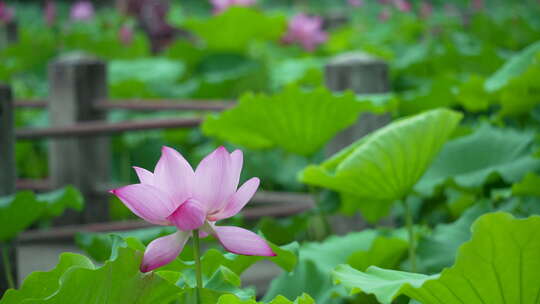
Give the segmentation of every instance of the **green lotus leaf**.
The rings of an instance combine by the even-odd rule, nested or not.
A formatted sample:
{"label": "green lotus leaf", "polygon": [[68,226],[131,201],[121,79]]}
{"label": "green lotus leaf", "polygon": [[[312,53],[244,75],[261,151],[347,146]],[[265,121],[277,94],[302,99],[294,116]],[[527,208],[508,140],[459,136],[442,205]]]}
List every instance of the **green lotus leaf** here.
{"label": "green lotus leaf", "polygon": [[50,192],[37,195],[37,200],[47,203],[47,206],[44,211],[40,218],[44,219],[48,219],[53,218],[59,216],[63,213],[65,209],[69,208],[73,210],[80,211],[84,208],[84,199],[81,193],[76,189],[72,186],[66,186],[66,187]]}
{"label": "green lotus leaf", "polygon": [[319,165],[309,165],[300,175],[300,180],[307,184],[319,186],[343,193],[349,205],[353,205],[361,211],[366,219],[375,221],[387,213],[391,204],[395,201],[404,198],[411,190],[424,173],[460,121],[462,114],[446,109],[435,109],[397,121],[359,140]]}
{"label": "green lotus leaf", "polygon": [[322,242],[315,242],[305,243],[301,246],[299,254],[300,259],[293,273],[283,273],[273,281],[263,300],[268,301],[279,295],[284,296],[291,300],[301,295],[305,292],[315,299],[317,303],[337,304],[343,301],[333,295],[337,293],[345,296],[345,290],[339,286],[333,286],[331,279],[331,272],[338,264],[349,262],[360,269],[364,269],[368,266],[375,265],[395,268],[402,260],[408,248],[405,230],[396,230],[390,233],[376,230],[366,230],[361,232],[351,233],[344,236],[332,236]]}
{"label": "green lotus leaf", "polygon": [[249,94],[242,96],[237,106],[224,112],[207,117],[202,127],[205,134],[226,141],[254,149],[278,147],[290,152],[303,155],[310,155],[318,151],[337,133],[356,122],[358,115],[363,111],[380,112],[385,111],[385,107],[368,101],[358,101],[354,94],[349,92],[341,95],[335,95],[323,88],[310,91],[304,91],[299,88],[292,86],[275,95],[269,96],[262,94],[257,95]]}
{"label": "green lotus leaf", "polygon": [[52,192],[36,195],[29,191],[25,191],[19,192],[13,195],[0,198],[0,241],[7,241],[16,237],[19,233],[23,231],[38,220],[48,220],[60,215],[68,208],[80,211],[83,206],[83,198],[79,191],[70,186]]}
{"label": "green lotus leaf", "polygon": [[529,171],[540,167],[540,159],[532,157],[532,145],[534,141],[534,133],[518,131],[509,128],[503,129],[484,124],[473,133],[453,140],[447,143],[415,188],[415,190],[424,195],[431,195],[436,188],[448,182],[455,182],[459,187],[468,188],[479,188],[495,176],[500,176],[504,181],[509,183],[519,181]]}
{"label": "green lotus leaf", "polygon": [[138,229],[126,231],[120,231],[108,233],[101,233],[81,232],[76,234],[75,238],[75,242],[78,247],[85,251],[84,252],[97,262],[104,262],[112,255],[115,239],[112,235],[117,236],[123,239],[134,238],[146,244],[157,238],[170,234],[176,231],[176,227],[162,226],[158,226],[156,227]]}
{"label": "green lotus leaf", "polygon": [[536,54],[540,52],[540,41],[537,41],[521,51],[510,59],[485,82],[485,87],[486,91],[491,92],[497,91],[502,88],[512,79],[522,74],[534,60]]}
{"label": "green lotus leaf", "polygon": [[201,38],[209,49],[223,51],[235,52],[244,51],[252,41],[263,40],[277,41],[285,31],[286,23],[284,16],[279,15],[271,16],[255,9],[244,7],[231,7],[226,11],[218,15],[211,18],[188,20],[183,26],[192,31]]}
{"label": "green lotus leaf", "polygon": [[72,268],[94,269],[93,263],[87,258],[81,255],[70,253],[63,253],[60,257],[57,266],[52,270],[45,272],[33,272],[25,279],[19,290],[10,289],[6,292],[0,301],[1,304],[18,303],[26,303],[25,301],[36,299],[43,299],[53,294],[58,288],[60,284],[60,278],[65,272]]}
{"label": "green lotus leaf", "polygon": [[538,90],[540,90],[540,84],[537,82],[540,77],[540,50],[534,62],[529,67],[529,68],[518,77],[511,79],[505,87],[500,90],[500,101],[501,109],[499,113],[500,116],[517,116],[530,115],[530,113],[540,102],[538,96]]}
{"label": "green lotus leaf", "polygon": [[457,252],[461,245],[470,239],[471,235],[470,226],[482,215],[495,210],[488,202],[480,202],[466,210],[460,218],[453,222],[448,224],[440,224],[435,227],[430,235],[420,239],[417,249],[418,263],[421,272],[431,274],[439,272],[445,267],[449,267],[454,263]]}
{"label": "green lotus leaf", "polygon": [[[277,246],[271,243],[269,243],[276,256],[272,257],[265,257],[238,255],[230,253],[224,253],[215,249],[210,249],[205,252],[201,259],[203,277],[211,277],[221,266],[225,266],[239,276],[252,265],[259,261],[266,259],[274,263],[289,272],[293,270],[297,262],[297,257],[298,245],[296,242],[283,246]],[[193,262],[180,259],[176,259],[175,261],[159,269],[173,271],[192,271],[196,268]]]}
{"label": "green lotus leaf", "polygon": [[351,289],[352,293],[362,293],[374,294],[381,303],[389,304],[400,295],[405,295],[423,304],[483,304],[487,303],[494,304],[512,303],[533,304],[538,303],[539,298],[540,266],[540,236],[537,232],[540,228],[540,216],[532,216],[526,219],[517,219],[508,213],[498,212],[484,215],[477,220],[472,228],[472,239],[461,246],[454,265],[439,274],[429,276],[421,274],[381,269],[377,267],[370,267],[364,272],[358,271],[347,265],[339,265],[334,272],[335,281]]}
{"label": "green lotus leaf", "polygon": [[79,303],[83,304],[106,303],[167,303],[176,298],[181,289],[153,272],[144,274],[139,269],[143,253],[127,247],[119,247],[117,256],[97,269],[88,259],[81,255],[66,253],[61,256],[60,261],[56,268],[49,272],[32,274],[27,279],[20,290],[9,290],[0,303],[5,304]]}
{"label": "green lotus leaf", "polygon": [[275,296],[277,297],[268,302],[259,302],[255,300],[242,300],[235,296],[230,294],[224,295],[219,298],[218,304],[313,304],[316,302],[307,294],[303,294],[297,298],[294,302],[289,300],[281,295]]}
{"label": "green lotus leaf", "polygon": [[540,177],[537,173],[529,172],[524,178],[523,180],[519,182],[512,185],[512,193],[515,195],[536,196],[540,196]]}

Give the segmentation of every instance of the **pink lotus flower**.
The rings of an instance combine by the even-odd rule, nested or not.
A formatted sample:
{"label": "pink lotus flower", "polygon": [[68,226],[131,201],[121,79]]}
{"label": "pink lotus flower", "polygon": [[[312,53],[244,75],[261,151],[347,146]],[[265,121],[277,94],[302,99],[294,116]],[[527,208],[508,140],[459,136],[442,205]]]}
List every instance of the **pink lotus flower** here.
{"label": "pink lotus flower", "polygon": [[312,17],[306,15],[301,13],[294,16],[290,21],[288,27],[288,31],[282,39],[284,43],[299,43],[305,49],[312,52],[318,44],[324,43],[327,39],[327,33],[322,30],[322,24],[323,22],[321,18],[316,16]]}
{"label": "pink lotus flower", "polygon": [[44,17],[47,24],[47,25],[51,26],[54,24],[56,17],[57,12],[56,10],[56,6],[55,2],[51,0],[47,0],[45,5],[44,12]]}
{"label": "pink lotus flower", "polygon": [[118,36],[120,41],[125,45],[129,45],[132,43],[133,39],[133,29],[128,25],[124,25],[119,29]]}
{"label": "pink lotus flower", "polygon": [[484,6],[484,1],[482,0],[471,0],[471,6],[473,9],[474,10],[478,11],[483,10]]}
{"label": "pink lotus flower", "polygon": [[84,21],[92,19],[94,16],[94,9],[93,4],[89,1],[85,0],[81,0],[72,5],[70,13],[70,18],[73,20],[80,21]]}
{"label": "pink lotus flower", "polygon": [[387,21],[391,17],[391,13],[387,6],[380,12],[380,13],[378,17],[379,20],[385,22],[383,21]]}
{"label": "pink lotus flower", "polygon": [[252,6],[256,4],[256,0],[210,0],[210,1],[213,6],[213,12],[214,14],[218,14],[228,9],[229,7],[234,6],[241,6],[245,7]]}
{"label": "pink lotus flower", "polygon": [[411,9],[412,8],[411,3],[406,0],[394,0],[393,3],[394,5],[399,11],[404,12],[409,12]]}
{"label": "pink lotus flower", "polygon": [[362,0],[348,0],[348,4],[354,7],[360,7],[364,5],[364,1]]}
{"label": "pink lotus flower", "polygon": [[423,18],[428,18],[432,15],[433,11],[433,7],[430,3],[423,1],[420,6],[420,16]]}
{"label": "pink lotus flower", "polygon": [[217,238],[224,248],[230,252],[244,255],[275,256],[275,254],[265,241],[255,233],[241,228],[230,226],[215,226],[216,221],[232,217],[242,209],[255,193],[259,185],[259,178],[251,178],[237,189],[243,162],[243,153],[239,150],[229,153],[223,146],[217,149],[202,160],[195,171],[179,152],[169,147],[163,147],[161,157],[157,164],[153,173],[138,167],[134,168],[140,180],[140,184],[134,184],[111,190],[132,212],[148,222],[158,225],[174,225],[179,229],[176,233],[156,239],[148,245],[140,268],[142,272],[147,272],[169,263],[179,255],[190,236],[192,230],[199,229],[201,236],[212,235]]}
{"label": "pink lotus flower", "polygon": [[0,1],[0,22],[5,24],[9,23],[13,20],[14,14],[14,13],[13,9],[9,7],[2,1]]}

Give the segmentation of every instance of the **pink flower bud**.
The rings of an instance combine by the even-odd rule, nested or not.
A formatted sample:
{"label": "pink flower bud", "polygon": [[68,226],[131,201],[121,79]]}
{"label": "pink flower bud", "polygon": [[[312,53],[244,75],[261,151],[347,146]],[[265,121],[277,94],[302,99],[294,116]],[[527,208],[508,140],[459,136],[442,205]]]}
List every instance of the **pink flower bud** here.
{"label": "pink flower bud", "polygon": [[127,25],[123,25],[120,29],[118,33],[119,37],[119,40],[125,45],[129,45],[132,43],[133,39],[133,31],[131,27]]}
{"label": "pink flower bud", "polygon": [[47,25],[52,26],[54,23],[56,19],[56,15],[57,13],[56,9],[56,5],[54,1],[52,0],[47,0],[45,5],[44,12],[44,17],[47,24]]}
{"label": "pink flower bud", "polygon": [[391,13],[387,6],[380,12],[380,13],[378,17],[379,20],[384,22],[385,21],[389,20],[391,16]]}
{"label": "pink flower bud", "polygon": [[348,4],[354,7],[360,7],[364,5],[364,1],[362,0],[348,0]]}
{"label": "pink flower bud", "polygon": [[223,12],[232,6],[240,6],[247,7],[252,6],[256,4],[256,0],[210,0],[210,1],[213,6],[213,12],[214,14],[218,14]]}
{"label": "pink flower bud", "polygon": [[484,1],[482,0],[472,0],[471,3],[471,8],[472,6],[473,10],[478,11],[483,10],[484,6]]}
{"label": "pink flower bud", "polygon": [[394,5],[399,11],[404,12],[410,12],[412,7],[410,2],[409,2],[406,0],[394,0],[393,3]]}
{"label": "pink flower bud", "polygon": [[13,20],[14,14],[14,10],[6,5],[3,1],[0,1],[0,22],[5,24],[9,23]]}
{"label": "pink flower bud", "polygon": [[420,16],[423,18],[428,18],[432,15],[433,11],[433,6],[429,3],[424,1],[421,3],[420,10]]}
{"label": "pink flower bud", "polygon": [[84,21],[92,19],[94,16],[94,9],[93,5],[90,1],[84,0],[83,0],[76,2],[71,8],[70,14],[70,18],[73,20],[80,21]]}
{"label": "pink flower bud", "polygon": [[327,39],[327,33],[322,30],[322,18],[315,16],[311,17],[301,13],[294,16],[289,22],[288,31],[281,41],[288,44],[293,43],[298,43],[305,49],[312,52],[319,44],[324,43]]}

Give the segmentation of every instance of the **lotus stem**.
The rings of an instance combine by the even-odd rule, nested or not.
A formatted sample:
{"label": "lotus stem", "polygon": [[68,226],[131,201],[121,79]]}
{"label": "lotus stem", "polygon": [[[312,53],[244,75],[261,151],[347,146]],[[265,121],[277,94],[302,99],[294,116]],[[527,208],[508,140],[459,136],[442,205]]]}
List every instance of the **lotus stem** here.
{"label": "lotus stem", "polygon": [[9,257],[9,244],[5,243],[2,246],[2,257],[4,266],[5,274],[8,285],[8,287],[12,289],[16,288],[12,272],[12,268],[11,263]]}
{"label": "lotus stem", "polygon": [[202,277],[201,263],[200,258],[200,248],[199,235],[199,231],[200,230],[197,229],[193,230],[193,251],[196,269],[196,279],[197,287],[196,292],[197,300],[197,304],[202,304],[201,294],[203,286]]}
{"label": "lotus stem", "polygon": [[414,225],[412,212],[408,202],[405,197],[402,201],[404,209],[404,213],[408,235],[409,243],[409,257],[411,269],[412,272],[416,272],[416,240],[414,230]]}

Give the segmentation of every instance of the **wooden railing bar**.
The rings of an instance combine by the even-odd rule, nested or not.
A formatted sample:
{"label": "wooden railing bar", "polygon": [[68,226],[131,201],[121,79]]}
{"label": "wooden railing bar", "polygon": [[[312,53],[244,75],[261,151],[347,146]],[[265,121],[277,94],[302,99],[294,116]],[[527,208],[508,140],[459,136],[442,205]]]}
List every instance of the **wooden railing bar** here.
{"label": "wooden railing bar", "polygon": [[[132,220],[128,221],[124,221],[88,224],[64,226],[55,227],[47,230],[30,230],[23,233],[17,238],[18,243],[27,243],[72,241],[77,233],[84,232],[113,232],[154,227],[156,226],[141,220]],[[282,217],[294,215],[313,208],[313,206],[304,204],[284,205],[276,205],[246,208],[241,213],[243,217],[249,220],[254,219],[258,219],[265,216],[276,217]]]}
{"label": "wooden railing bar", "polygon": [[145,111],[156,111],[179,110],[208,111],[221,111],[230,108],[236,104],[232,101],[212,100],[176,100],[178,101],[164,99],[152,100],[142,99],[144,100],[136,99],[129,99],[127,100],[109,100],[98,102],[95,106],[100,109],[105,110],[122,110]]}
{"label": "wooden railing bar", "polygon": [[100,135],[107,135],[131,131],[158,129],[181,128],[190,128],[199,126],[202,122],[202,118],[183,118],[179,119],[168,119],[158,120],[136,121],[131,121],[114,123],[110,123],[98,121],[94,122],[83,122],[66,126],[62,126],[42,128],[17,129],[15,132],[17,139],[40,139],[48,137],[58,138],[65,137],[93,136]]}
{"label": "wooden railing bar", "polygon": [[[184,100],[162,99],[116,99],[112,100],[106,100],[100,101],[95,104],[95,108],[102,110],[120,110],[143,111],[166,111],[170,110],[195,111],[221,111],[230,108],[235,105],[235,102],[231,100]],[[22,108],[43,108],[47,107],[47,101],[43,100],[15,100],[15,107]]]}
{"label": "wooden railing bar", "polygon": [[[252,200],[253,203],[279,204],[302,204],[312,206],[316,205],[313,199],[310,195],[303,193],[268,191],[258,191],[255,195]],[[18,190],[50,191],[54,190],[50,182],[46,179],[18,179],[16,185]],[[100,194],[106,193],[110,190],[121,186],[124,184],[109,184],[107,185],[98,185],[95,190],[95,193]]]}
{"label": "wooden railing bar", "polygon": [[16,100],[14,104],[15,106],[15,108],[43,108],[47,107],[47,102],[43,100]]}
{"label": "wooden railing bar", "polygon": [[54,189],[53,188],[50,181],[46,179],[17,179],[15,184],[18,191],[27,190],[35,191],[40,192],[50,191]]}
{"label": "wooden railing bar", "polygon": [[[107,232],[122,231],[146,228],[156,226],[141,220],[131,220],[127,221],[122,221],[77,225],[73,225],[56,227],[46,230],[30,230],[23,233],[18,237],[18,243],[34,243],[43,242],[41,243],[53,242],[72,241],[76,234],[82,232]],[[311,209],[315,206],[311,203],[296,203],[294,204],[283,204],[261,205],[245,208],[241,213],[243,217],[249,220],[256,219],[267,216],[274,217],[281,217],[294,215]]]}

